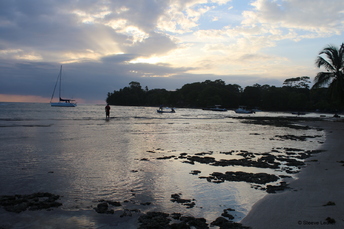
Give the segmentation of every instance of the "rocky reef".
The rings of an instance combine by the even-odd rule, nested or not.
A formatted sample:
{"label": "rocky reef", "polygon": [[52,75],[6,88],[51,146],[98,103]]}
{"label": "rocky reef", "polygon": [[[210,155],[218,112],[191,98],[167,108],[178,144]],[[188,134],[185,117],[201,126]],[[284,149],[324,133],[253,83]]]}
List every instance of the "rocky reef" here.
{"label": "rocky reef", "polygon": [[0,206],[2,206],[6,211],[18,213],[28,210],[34,211],[35,210],[44,210],[42,209],[51,210],[52,208],[56,208],[62,205],[62,203],[56,201],[61,197],[58,195],[53,194],[46,192],[37,192],[39,193],[35,193],[27,195],[6,195],[0,196]]}

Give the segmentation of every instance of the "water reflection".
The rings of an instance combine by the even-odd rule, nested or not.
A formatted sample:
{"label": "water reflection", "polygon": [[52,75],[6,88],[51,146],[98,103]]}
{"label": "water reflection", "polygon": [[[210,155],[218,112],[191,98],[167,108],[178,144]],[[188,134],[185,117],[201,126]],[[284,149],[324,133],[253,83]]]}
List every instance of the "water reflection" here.
{"label": "water reflection", "polygon": [[[262,172],[272,174],[286,174],[285,171],[276,171],[270,168],[260,168],[240,166],[216,166],[198,163],[190,164],[179,158],[180,154],[192,155],[204,153],[218,161],[222,159],[237,159],[244,158],[237,153],[243,150],[254,154],[271,153],[272,149],[283,148],[316,149],[325,136],[302,142],[276,139],[275,135],[325,135],[317,130],[296,130],[284,127],[265,126],[243,123],[239,120],[230,118],[232,113],[217,113],[199,110],[180,109],[174,114],[157,114],[155,108],[141,108],[113,107],[111,111],[112,119],[105,120],[103,106],[79,106],[74,109],[51,109],[41,104],[27,107],[13,107],[0,113],[0,125],[5,127],[0,127],[0,162],[2,166],[0,177],[1,195],[14,194],[28,194],[41,191],[55,193],[61,195],[63,205],[60,209],[49,212],[29,212],[21,213],[17,221],[13,218],[11,222],[18,228],[25,223],[48,225],[52,224],[55,229],[61,225],[60,221],[65,222],[64,227],[105,228],[112,226],[131,228],[135,228],[137,216],[119,218],[124,208],[138,209],[142,212],[157,210],[170,213],[174,212],[206,218],[210,222],[220,216],[224,209],[229,208],[235,209],[236,220],[240,220],[250,209],[253,204],[267,194],[263,191],[251,188],[251,184],[244,182],[226,182],[214,184],[198,176],[207,176],[213,172],[240,171],[251,173]],[[100,215],[93,210],[101,200],[121,202],[122,206],[115,209],[114,220],[104,215]],[[192,208],[188,208],[184,205],[171,201],[171,195],[180,192],[183,198],[194,199],[196,205]],[[1,209],[1,217],[12,215]],[[189,174],[193,170],[202,171],[199,175]],[[163,160],[157,158],[165,156],[171,158]],[[234,151],[231,155],[222,153]]]}

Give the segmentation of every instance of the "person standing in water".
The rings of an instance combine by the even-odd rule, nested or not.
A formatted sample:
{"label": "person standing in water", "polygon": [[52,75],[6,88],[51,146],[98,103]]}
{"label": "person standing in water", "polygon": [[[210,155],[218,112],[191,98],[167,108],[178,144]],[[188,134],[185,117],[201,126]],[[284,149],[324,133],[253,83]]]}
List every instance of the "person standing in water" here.
{"label": "person standing in water", "polygon": [[107,120],[110,116],[110,109],[111,109],[108,103],[105,108],[106,116],[106,118]]}

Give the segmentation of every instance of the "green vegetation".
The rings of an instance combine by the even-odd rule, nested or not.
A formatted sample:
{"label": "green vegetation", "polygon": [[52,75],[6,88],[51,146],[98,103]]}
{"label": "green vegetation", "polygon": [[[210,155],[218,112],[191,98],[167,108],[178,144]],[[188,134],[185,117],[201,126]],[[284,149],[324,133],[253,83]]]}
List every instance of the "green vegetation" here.
{"label": "green vegetation", "polygon": [[330,111],[336,111],[344,109],[344,42],[339,49],[330,45],[322,50],[316,60],[317,67],[324,67],[328,72],[319,72],[315,78],[314,85],[310,90],[310,78],[306,76],[291,78],[285,80],[282,87],[255,84],[244,88],[236,84],[225,84],[225,82],[219,79],[214,81],[209,80],[187,84],[175,91],[168,91],[165,89],[158,89],[148,90],[148,88],[142,89],[140,82],[130,82],[129,86],[112,93],[109,92],[107,97],[106,102],[112,105],[143,106],[158,106],[163,105],[177,107],[204,108],[219,105],[229,109],[236,108],[240,105],[250,108],[258,108],[263,110],[278,111],[309,111],[313,110]]}
{"label": "green vegetation", "polygon": [[108,93],[106,102],[112,105],[141,106],[158,106],[163,105],[168,106],[179,107],[200,108],[211,107],[219,104],[227,108],[237,108],[240,104],[252,108],[258,108],[263,110],[278,111],[306,111],[319,109],[325,111],[335,110],[338,106],[327,95],[329,89],[323,88],[309,89],[309,77],[301,77],[286,79],[283,87],[277,87],[273,86],[256,84],[243,88],[235,84],[226,84],[221,80],[198,82],[186,84],[181,88],[174,91],[168,91],[165,89],[156,89],[148,90],[148,88],[142,89],[140,82],[130,82],[129,86],[112,93]]}

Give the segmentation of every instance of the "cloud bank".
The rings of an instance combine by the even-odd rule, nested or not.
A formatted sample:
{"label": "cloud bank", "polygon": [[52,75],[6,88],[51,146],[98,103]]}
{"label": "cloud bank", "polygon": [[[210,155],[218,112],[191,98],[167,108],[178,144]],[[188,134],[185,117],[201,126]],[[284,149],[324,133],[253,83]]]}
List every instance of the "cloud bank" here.
{"label": "cloud bank", "polygon": [[22,1],[2,0],[0,6],[0,92],[2,100],[18,95],[49,98],[59,70],[59,66],[63,64],[64,74],[64,89],[68,96],[87,102],[104,101],[108,92],[122,88],[132,81],[136,81],[149,88],[164,88],[173,90],[187,83],[219,79],[244,86],[251,85],[255,83],[280,84],[287,78],[306,75],[313,77],[318,70],[314,66],[314,60],[318,52],[328,44],[340,45],[343,41],[344,17],[344,3],[340,0],[256,0],[252,1],[232,0],[168,0],[164,1],[148,0],[116,0],[80,1],[74,0],[48,1],[42,0]]}

